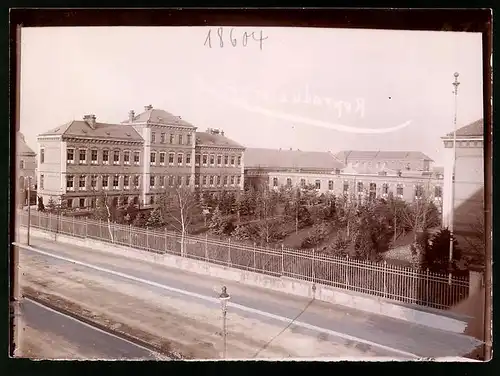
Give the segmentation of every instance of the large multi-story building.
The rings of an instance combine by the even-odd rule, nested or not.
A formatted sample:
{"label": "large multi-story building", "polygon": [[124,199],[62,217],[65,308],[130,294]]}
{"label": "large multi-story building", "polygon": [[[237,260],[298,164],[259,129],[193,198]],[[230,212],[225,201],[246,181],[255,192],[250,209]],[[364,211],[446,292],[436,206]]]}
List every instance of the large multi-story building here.
{"label": "large multi-story building", "polygon": [[416,151],[367,151],[349,150],[347,151],[342,151],[336,154],[336,158],[346,165],[350,164],[355,167],[368,169],[377,168],[386,168],[398,171],[431,171],[432,169],[433,160],[422,152]]}
{"label": "large multi-story building", "polygon": [[[190,189],[235,190],[242,189],[242,176],[244,148],[221,134],[214,132],[196,132],[196,127],[166,111],[145,106],[144,111],[137,115],[130,110],[128,119],[118,124],[97,123],[95,115],[86,115],[82,121],[75,120],[38,136],[39,154],[38,167],[39,193],[46,205],[50,198],[66,203],[68,207],[86,208],[94,206],[98,196],[105,195],[114,204],[125,204],[131,201],[138,204],[148,205],[154,203],[156,197],[170,187],[184,186]],[[205,155],[227,156],[229,161],[228,165],[220,166],[209,164],[197,166],[197,150],[201,158]],[[204,179],[197,185],[200,176],[208,176],[211,172],[215,176],[229,176],[217,185],[203,184]]]}
{"label": "large multi-story building", "polygon": [[18,164],[16,170],[16,178],[20,202],[19,204],[27,204],[27,196],[28,186],[30,183],[30,190],[36,195],[36,153],[28,146],[22,133],[18,132],[16,134],[16,163]]}
{"label": "large multi-story building", "polygon": [[[467,237],[474,237],[484,230],[484,137],[484,127],[483,118],[456,130],[455,157],[453,144],[453,132],[443,137],[445,158],[444,181],[443,224],[448,228],[451,223],[451,209],[453,206],[453,230],[462,248],[467,248],[471,242],[467,241]],[[453,162],[455,158],[455,177],[453,180]]]}

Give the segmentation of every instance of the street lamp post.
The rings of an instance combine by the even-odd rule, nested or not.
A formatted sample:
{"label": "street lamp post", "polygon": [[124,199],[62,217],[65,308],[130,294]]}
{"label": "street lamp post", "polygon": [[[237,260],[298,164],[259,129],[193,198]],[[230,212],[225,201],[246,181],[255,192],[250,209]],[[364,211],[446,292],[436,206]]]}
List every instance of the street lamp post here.
{"label": "street lamp post", "polygon": [[227,307],[227,303],[231,296],[227,293],[227,289],[225,285],[224,287],[223,285],[221,294],[219,295],[219,299],[221,303],[222,315],[222,324],[223,346],[223,356],[224,360],[226,358],[227,350],[227,332],[226,325]]}
{"label": "street lamp post", "polygon": [[28,179],[28,197],[27,201],[28,205],[28,215],[27,234],[27,245],[30,245],[30,232],[31,212],[31,178],[30,176],[26,177],[25,178],[25,182],[26,180],[26,178]]}
{"label": "street lamp post", "polygon": [[459,73],[455,71],[454,76],[454,82],[452,83],[454,87],[454,120],[453,143],[453,150],[452,173],[452,180],[450,196],[451,196],[450,214],[449,227],[450,234],[449,251],[449,275],[448,282],[451,286],[452,276],[452,270],[454,244],[453,240],[454,228],[454,211],[455,181],[456,159],[456,141],[457,119],[457,106],[458,86],[461,84],[458,81]]}

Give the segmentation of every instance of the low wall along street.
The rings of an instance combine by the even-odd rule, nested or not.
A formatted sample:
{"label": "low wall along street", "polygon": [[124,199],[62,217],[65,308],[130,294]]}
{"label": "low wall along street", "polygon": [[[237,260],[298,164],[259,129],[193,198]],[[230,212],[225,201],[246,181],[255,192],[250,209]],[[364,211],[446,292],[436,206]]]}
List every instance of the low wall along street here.
{"label": "low wall along street", "polygon": [[[386,299],[372,296],[352,291],[347,291],[333,287],[285,277],[278,277],[237,269],[189,258],[140,250],[88,238],[80,238],[61,234],[35,228],[30,228],[31,236],[38,237],[76,246],[87,247],[103,252],[160,264],[170,267],[184,270],[188,272],[239,282],[245,284],[303,297],[312,298],[374,314],[378,314],[438,329],[459,333],[463,333],[466,329],[468,317],[452,315],[439,310],[426,307],[418,307],[392,302]],[[26,234],[26,228],[20,226],[19,230],[21,234]]]}

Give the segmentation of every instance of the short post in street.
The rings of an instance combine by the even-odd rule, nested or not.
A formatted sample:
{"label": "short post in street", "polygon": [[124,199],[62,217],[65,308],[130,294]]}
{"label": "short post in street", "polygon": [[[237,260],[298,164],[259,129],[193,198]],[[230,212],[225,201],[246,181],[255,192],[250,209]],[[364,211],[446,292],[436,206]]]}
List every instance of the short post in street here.
{"label": "short post in street", "polygon": [[226,325],[227,309],[227,304],[231,296],[227,293],[227,289],[225,285],[222,288],[221,294],[219,295],[219,299],[221,303],[222,315],[222,325],[223,347],[223,358],[225,359],[227,355],[227,329]]}

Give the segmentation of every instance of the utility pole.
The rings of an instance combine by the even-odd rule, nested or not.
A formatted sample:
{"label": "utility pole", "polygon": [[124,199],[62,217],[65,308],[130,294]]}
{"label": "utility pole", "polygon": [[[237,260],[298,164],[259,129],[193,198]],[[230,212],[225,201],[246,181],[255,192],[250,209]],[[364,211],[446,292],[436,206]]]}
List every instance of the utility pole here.
{"label": "utility pole", "polygon": [[456,153],[456,141],[457,119],[457,108],[458,86],[461,84],[458,81],[459,73],[455,71],[454,76],[454,81],[452,84],[454,87],[454,120],[453,143],[453,150],[452,173],[452,180],[450,196],[451,196],[450,214],[449,225],[450,236],[449,249],[449,275],[448,282],[451,286],[452,278],[452,273],[454,244],[454,215],[455,187]]}
{"label": "utility pole", "polygon": [[227,330],[226,325],[227,307],[227,303],[230,298],[229,294],[227,293],[227,289],[225,285],[224,287],[223,285],[221,294],[219,295],[219,299],[221,303],[222,315],[222,324],[223,346],[223,358],[225,359],[227,355]]}

